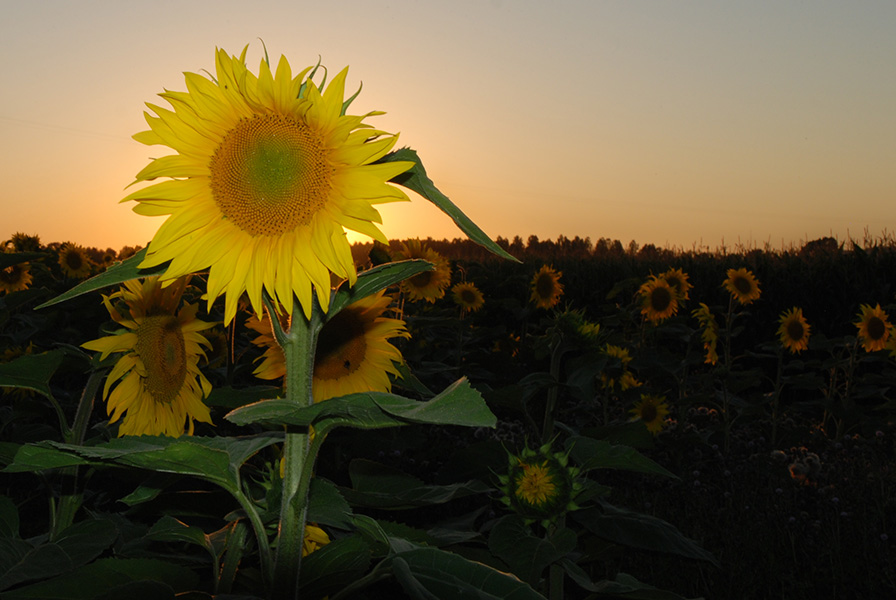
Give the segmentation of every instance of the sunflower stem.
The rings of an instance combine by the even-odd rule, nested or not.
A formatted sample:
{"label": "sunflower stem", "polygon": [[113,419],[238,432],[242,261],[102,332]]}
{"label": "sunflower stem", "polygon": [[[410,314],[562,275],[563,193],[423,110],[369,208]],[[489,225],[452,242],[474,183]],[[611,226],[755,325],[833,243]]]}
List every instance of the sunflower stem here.
{"label": "sunflower stem", "polygon": [[[298,597],[298,586],[307,507],[307,499],[313,460],[309,460],[310,440],[307,433],[287,433],[284,445],[284,471],[281,508],[272,593],[272,597],[278,600]],[[300,304],[294,301],[290,326],[287,332],[282,331],[276,313],[272,312],[271,319],[275,334],[283,347],[286,370],[286,399],[301,406],[309,406],[313,403],[312,382],[315,342],[321,324],[320,309],[317,305],[313,306],[310,320],[306,318]]]}

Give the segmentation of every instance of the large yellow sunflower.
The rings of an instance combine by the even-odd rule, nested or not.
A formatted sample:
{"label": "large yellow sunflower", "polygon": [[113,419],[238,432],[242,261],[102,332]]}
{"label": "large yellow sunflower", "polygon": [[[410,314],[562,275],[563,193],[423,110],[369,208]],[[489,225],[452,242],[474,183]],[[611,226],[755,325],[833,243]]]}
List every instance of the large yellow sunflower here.
{"label": "large yellow sunflower", "polygon": [[30,266],[28,262],[24,262],[0,268],[0,292],[9,293],[28,289],[32,281],[32,277],[30,273]]}
{"label": "large yellow sunflower", "polygon": [[781,342],[784,347],[794,354],[798,353],[808,348],[808,340],[810,336],[810,327],[803,315],[801,308],[794,307],[788,311],[783,312],[779,319],[780,325],[777,332]]}
{"label": "large yellow sunflower", "polygon": [[[211,392],[211,385],[199,370],[198,363],[209,343],[200,332],[216,325],[195,319],[198,304],[187,304],[177,310],[189,278],[181,278],[164,288],[158,277],[149,277],[141,284],[138,279],[124,283],[120,291],[104,297],[104,302],[113,320],[125,328],[116,334],[81,344],[84,348],[101,352],[101,360],[111,353],[123,353],[108,376],[104,389],[108,412],[113,423],[121,419],[118,435],[165,435],[175,437],[194,432],[194,420],[211,423],[209,410],[202,400]],[[120,299],[126,304],[129,315],[122,315],[111,301]]]}
{"label": "large yellow sunflower", "polygon": [[559,282],[563,272],[556,271],[551,267],[547,265],[543,265],[535,274],[530,284],[531,292],[530,300],[539,308],[549,309],[558,304],[563,293],[563,285]]}
{"label": "large yellow sunflower", "polygon": [[90,274],[92,264],[86,252],[82,247],[72,243],[66,243],[60,248],[58,261],[64,275],[67,277],[75,279],[84,279]]}
{"label": "large yellow sunflower", "polygon": [[723,282],[723,286],[729,291],[733,298],[743,305],[749,304],[760,297],[759,283],[751,271],[744,268],[727,270],[727,279]]}
{"label": "large yellow sunflower", "polygon": [[[403,321],[381,316],[393,299],[381,292],[357,301],[343,309],[324,324],[317,340],[312,385],[312,394],[315,402],[352,393],[371,391],[391,391],[390,374],[399,375],[393,363],[403,361],[400,352],[387,339],[398,337],[409,337]],[[253,340],[254,344],[266,348],[261,365],[253,373],[261,379],[277,379],[285,375],[285,357],[272,332],[269,314],[265,313],[263,320],[250,317],[246,325],[261,334]]]}
{"label": "large yellow sunflower", "polygon": [[693,287],[689,282],[689,276],[679,268],[671,268],[658,276],[664,280],[675,290],[678,301],[689,300],[689,290]]}
{"label": "large yellow sunflower", "polygon": [[479,310],[484,304],[484,299],[482,293],[473,283],[466,282],[462,282],[453,286],[452,291],[452,296],[455,303],[461,308],[463,312],[474,312]]}
{"label": "large yellow sunflower", "polygon": [[640,402],[639,400],[630,411],[633,420],[641,420],[652,434],[656,435],[663,429],[665,418],[669,413],[669,409],[664,397],[642,393]]}
{"label": "large yellow sunflower", "polygon": [[889,322],[887,313],[881,308],[879,303],[873,309],[870,305],[862,304],[858,313],[859,321],[854,323],[858,330],[858,334],[862,341],[862,345],[867,352],[872,352],[884,349],[890,336],[890,332],[891,326]]}
{"label": "large yellow sunflower", "polygon": [[398,254],[399,259],[423,259],[433,264],[435,268],[417,274],[403,281],[401,287],[409,300],[414,301],[422,300],[432,303],[444,296],[446,288],[450,285],[451,269],[449,261],[436,251],[430,248],[418,240],[414,239],[404,242]]}
{"label": "large yellow sunflower", "polygon": [[638,293],[641,297],[641,313],[649,320],[654,323],[658,323],[676,314],[678,310],[678,292],[662,277],[651,276],[649,280],[640,286]]}
{"label": "large yellow sunflower", "polygon": [[306,315],[310,316],[313,288],[324,311],[329,305],[331,273],[354,284],[356,273],[344,227],[386,243],[386,239],[374,224],[382,221],[375,204],[409,199],[403,191],[386,183],[412,166],[410,162],[373,163],[391,151],[398,137],[372,128],[362,120],[379,112],[356,116],[343,114],[346,67],[322,90],[309,78],[310,66],[294,76],[285,57],[281,57],[275,73],[263,59],[257,76],[247,69],[245,48],[239,58],[216,51],[216,75],[212,80],[193,73],[185,73],[187,91],[159,94],[173,106],[174,112],[148,103],[155,116],[145,115],[151,129],[133,136],[141,143],[166,145],[177,153],[155,159],[137,175],[135,183],[163,177],[171,179],[145,187],[123,199],[137,201],[134,211],[147,216],[169,215],[154,236],[141,267],[153,267],[171,261],[162,277],[165,281],[208,268],[208,303],[225,294],[225,325],[236,315],[238,298],[245,290],[256,315],[262,314],[262,288],[280,305],[291,307],[296,294]]}

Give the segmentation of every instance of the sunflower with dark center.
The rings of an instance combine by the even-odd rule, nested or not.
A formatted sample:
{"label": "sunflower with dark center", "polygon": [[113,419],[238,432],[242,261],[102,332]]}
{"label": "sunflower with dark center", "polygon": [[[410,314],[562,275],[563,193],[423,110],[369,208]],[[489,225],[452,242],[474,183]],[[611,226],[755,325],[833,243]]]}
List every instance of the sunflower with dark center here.
{"label": "sunflower with dark center", "polygon": [[463,312],[475,312],[482,308],[484,304],[484,299],[482,293],[473,283],[461,282],[452,287],[452,297],[456,305],[460,307]]}
{"label": "sunflower with dark center", "polygon": [[640,286],[638,293],[641,297],[641,313],[645,318],[654,323],[658,323],[675,315],[679,307],[677,293],[665,279],[651,275],[649,280]]}
{"label": "sunflower with dark center", "polygon": [[0,292],[6,293],[10,293],[27,289],[32,282],[32,277],[30,273],[30,266],[28,262],[24,262],[0,268]]}
{"label": "sunflower with dark center", "polygon": [[891,326],[889,322],[887,313],[881,308],[879,303],[873,309],[870,305],[862,304],[858,314],[859,320],[854,323],[858,330],[858,335],[861,340],[864,349],[868,352],[872,352],[884,349],[890,336],[891,331]]}
{"label": "sunflower with dark center", "polygon": [[83,248],[75,244],[65,243],[60,250],[58,261],[64,276],[74,279],[84,279],[90,274],[92,264]]}
{"label": "sunflower with dark center", "polygon": [[535,274],[532,279],[530,285],[531,292],[530,299],[537,308],[550,309],[558,304],[563,294],[564,289],[560,281],[563,272],[556,271],[551,267],[547,265],[543,265]]}
{"label": "sunflower with dark center", "polygon": [[801,308],[795,307],[782,313],[779,319],[779,327],[777,332],[782,345],[794,355],[804,350],[808,349],[808,342],[810,335],[810,327],[803,315]]}
{"label": "sunflower with dark center", "polygon": [[664,397],[650,394],[642,394],[640,399],[630,411],[633,420],[643,422],[651,434],[656,435],[661,432],[665,422],[665,418],[669,413],[669,408]]}
{"label": "sunflower with dark center", "polygon": [[417,274],[403,281],[401,285],[401,289],[410,301],[425,301],[429,303],[433,303],[444,296],[451,279],[451,269],[449,261],[436,251],[430,248],[417,239],[405,241],[397,255],[400,260],[419,259],[425,260],[433,265],[432,269]]}
{"label": "sunflower with dark center", "polygon": [[345,230],[351,229],[386,244],[386,238],[376,226],[382,220],[374,205],[409,200],[403,191],[387,182],[413,166],[409,161],[379,161],[393,149],[398,136],[372,128],[363,120],[382,113],[374,111],[358,116],[345,113],[354,98],[345,99],[347,68],[338,72],[325,88],[311,79],[318,70],[307,67],[295,75],[284,56],[274,69],[267,59],[261,60],[257,76],[246,67],[246,48],[238,58],[220,50],[215,53],[216,75],[209,78],[193,73],[185,73],[187,91],[161,93],[174,111],[148,103],[155,115],[146,114],[150,129],[134,136],[141,144],[169,146],[176,154],[156,158],[137,175],[135,183],[168,177],[127,196],[124,201],[137,201],[134,211],[147,216],[168,216],[150,242],[141,269],[168,264],[162,277],[166,280],[208,269],[207,298],[210,307],[217,297],[225,295],[225,326],[233,319],[244,291],[257,317],[263,313],[262,289],[271,295],[275,305],[292,306],[296,296],[306,317],[310,318],[313,294],[325,312],[330,303],[331,275],[354,284],[358,279]]}
{"label": "sunflower with dark center", "polygon": [[723,282],[723,286],[727,289],[734,299],[742,305],[746,305],[751,303],[760,297],[760,292],[759,283],[751,271],[744,268],[727,270],[727,279]]}
{"label": "sunflower with dark center", "polygon": [[677,267],[666,271],[658,276],[661,279],[665,280],[672,288],[675,292],[676,298],[679,302],[689,299],[689,291],[693,287],[689,282],[689,276]]}
{"label": "sunflower with dark center", "polygon": [[548,524],[567,512],[578,509],[574,499],[583,487],[577,480],[580,470],[568,465],[568,453],[559,454],[551,452],[549,444],[535,450],[526,448],[518,455],[508,454],[509,464],[507,474],[499,476],[500,488],[504,494],[501,501],[525,519]]}
{"label": "sunflower with dark center", "polygon": [[[101,352],[101,361],[114,352],[122,354],[107,377],[103,393],[111,423],[121,421],[117,435],[164,435],[174,437],[194,432],[194,421],[211,423],[210,413],[203,400],[211,391],[211,385],[199,369],[198,364],[209,344],[201,332],[216,325],[195,319],[198,308],[196,304],[179,305],[190,278],[182,278],[163,288],[158,276],[125,282],[118,292],[102,299],[113,320],[123,327],[116,334],[82,344],[83,348]],[[113,301],[124,302],[121,308],[113,305]]]}
{"label": "sunflower with dark center", "polygon": [[[352,393],[371,391],[391,391],[390,375],[400,375],[395,365],[403,360],[400,351],[387,340],[398,337],[409,337],[403,321],[382,316],[393,299],[382,292],[354,302],[327,320],[320,331],[316,344],[312,385],[312,394],[315,402]],[[247,326],[260,334],[252,343],[265,349],[262,361],[253,374],[262,379],[278,379],[286,374],[285,357],[272,332],[270,317],[266,312],[262,321],[252,316],[247,321]],[[281,324],[285,327],[288,319],[281,318]]]}

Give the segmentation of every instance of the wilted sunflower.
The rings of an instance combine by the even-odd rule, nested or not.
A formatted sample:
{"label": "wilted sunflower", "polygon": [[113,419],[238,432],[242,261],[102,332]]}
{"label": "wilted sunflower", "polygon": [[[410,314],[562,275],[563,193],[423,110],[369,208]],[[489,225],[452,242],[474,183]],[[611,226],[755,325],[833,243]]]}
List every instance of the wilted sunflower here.
{"label": "wilted sunflower", "polygon": [[91,262],[88,257],[86,251],[80,246],[70,243],[66,243],[60,249],[58,261],[64,275],[69,278],[78,279],[86,278],[91,273]]}
{"label": "wilted sunflower", "polygon": [[759,283],[751,271],[744,268],[736,269],[727,269],[727,279],[723,282],[723,286],[729,291],[733,298],[743,305],[749,304],[760,297]]}
{"label": "wilted sunflower", "polygon": [[398,254],[399,258],[404,260],[411,259],[423,259],[433,264],[435,268],[417,274],[403,281],[401,287],[409,300],[414,301],[422,300],[432,303],[444,296],[446,288],[450,285],[451,269],[449,261],[436,251],[430,248],[418,240],[414,239],[404,242]]}
{"label": "wilted sunflower", "polygon": [[559,280],[563,273],[559,271],[555,271],[551,266],[543,265],[536,273],[531,281],[531,301],[539,308],[549,309],[558,304],[563,292],[563,286]]}
{"label": "wilted sunflower", "polygon": [[649,320],[654,323],[658,323],[676,314],[678,310],[678,295],[675,289],[662,277],[651,276],[649,280],[640,286],[638,293],[641,297],[641,313]]}
{"label": "wilted sunflower", "polygon": [[678,268],[673,268],[659,275],[659,278],[664,280],[675,290],[677,301],[689,300],[689,290],[693,287],[689,282],[689,276]]}
{"label": "wilted sunflower", "polygon": [[473,283],[462,282],[453,286],[452,291],[452,297],[455,303],[465,312],[474,312],[479,310],[484,304],[484,299],[482,293]]}
{"label": "wilted sunflower", "polygon": [[[387,340],[397,337],[409,337],[403,321],[381,316],[393,299],[381,292],[352,303],[328,320],[321,329],[316,343],[312,388],[312,394],[315,402],[352,393],[371,391],[391,391],[390,374],[399,375],[393,363],[402,361],[401,353]],[[252,341],[256,345],[266,348],[261,365],[253,373],[261,379],[278,379],[286,374],[285,357],[272,332],[269,314],[260,321],[251,316],[246,326],[262,334]]]}
{"label": "wilted sunflower", "polygon": [[294,76],[284,56],[275,71],[262,59],[257,77],[245,65],[246,48],[239,57],[216,51],[216,77],[209,79],[194,73],[185,73],[187,91],[159,94],[173,106],[174,112],[148,103],[157,116],[145,115],[151,129],[133,136],[141,143],[166,145],[177,153],[155,159],[136,176],[136,183],[163,177],[172,179],[148,186],[124,198],[139,202],[134,211],[147,216],[170,215],[153,237],[141,267],[153,267],[171,261],[162,277],[166,280],[209,268],[207,291],[209,306],[218,296],[225,294],[225,326],[236,315],[238,298],[246,291],[256,315],[262,314],[262,288],[280,305],[291,307],[296,294],[307,317],[311,311],[313,288],[324,311],[328,307],[332,274],[353,284],[357,277],[344,227],[386,243],[375,223],[382,222],[375,204],[409,199],[403,191],[386,183],[412,166],[411,162],[374,163],[391,151],[398,137],[372,128],[362,120],[379,112],[357,116],[342,114],[349,101],[343,98],[347,68],[340,71],[323,91],[309,78],[310,66]]}
{"label": "wilted sunflower", "polygon": [[890,336],[891,325],[888,321],[888,314],[877,304],[873,309],[870,305],[862,304],[858,313],[859,321],[854,323],[858,330],[858,334],[862,341],[862,345],[867,352],[872,352],[884,349]]}
{"label": "wilted sunflower", "polygon": [[[111,353],[123,353],[107,377],[103,395],[107,403],[107,411],[113,423],[121,419],[118,435],[165,435],[175,437],[193,433],[195,421],[211,423],[210,412],[202,399],[211,392],[211,385],[198,368],[198,363],[209,343],[200,332],[215,325],[195,319],[198,304],[186,304],[178,310],[181,298],[190,278],[181,278],[164,288],[158,277],[148,277],[141,284],[139,280],[126,281],[119,291],[104,297],[104,303],[113,320],[125,328],[112,335],[82,344],[84,348],[101,352],[101,360]],[[113,300],[122,300],[127,306],[129,315],[122,315],[113,304]]]}
{"label": "wilted sunflower", "polygon": [[792,353],[796,354],[808,348],[808,340],[810,336],[810,327],[803,315],[801,308],[794,307],[788,311],[783,312],[779,319],[780,325],[777,332],[781,341],[782,345]]}
{"label": "wilted sunflower", "polygon": [[718,325],[709,307],[704,303],[700,303],[699,308],[692,311],[691,315],[698,319],[700,326],[703,330],[701,336],[705,353],[705,363],[713,365],[717,363],[719,358],[717,353],[718,333]]}
{"label": "wilted sunflower", "polygon": [[665,417],[669,414],[669,409],[664,397],[648,394],[642,394],[640,399],[630,411],[633,420],[641,420],[652,434],[657,435],[662,429],[665,421]]}
{"label": "wilted sunflower", "polygon": [[28,262],[24,262],[0,268],[0,292],[9,293],[28,289],[32,281],[32,277],[30,273],[30,266]]}

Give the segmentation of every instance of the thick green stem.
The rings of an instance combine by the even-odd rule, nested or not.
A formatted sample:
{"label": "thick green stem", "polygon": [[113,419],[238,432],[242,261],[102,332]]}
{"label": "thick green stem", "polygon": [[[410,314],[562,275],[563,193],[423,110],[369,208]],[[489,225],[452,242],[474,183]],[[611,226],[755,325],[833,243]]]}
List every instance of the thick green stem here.
{"label": "thick green stem", "polygon": [[[309,433],[287,433],[284,445],[284,476],[282,484],[282,500],[272,592],[272,597],[278,600],[298,598],[298,585],[307,508],[308,482],[313,461],[309,460]],[[282,332],[276,314],[271,315],[274,330],[284,350],[286,369],[286,399],[301,406],[308,406],[313,403],[312,390],[312,380],[316,334],[320,327],[319,310],[315,305],[310,320],[305,317],[300,305],[295,302],[288,332]]]}
{"label": "thick green stem", "polygon": [[551,356],[550,371],[552,384],[547,393],[547,398],[545,406],[545,413],[543,421],[542,438],[542,443],[547,443],[551,440],[554,430],[554,413],[559,393],[559,382],[561,362],[561,358],[564,351],[561,334],[558,331],[555,335]]}

